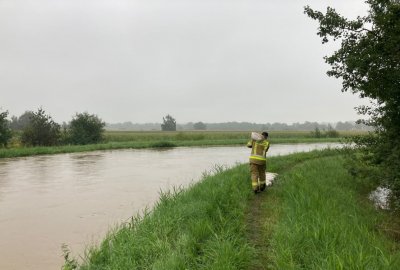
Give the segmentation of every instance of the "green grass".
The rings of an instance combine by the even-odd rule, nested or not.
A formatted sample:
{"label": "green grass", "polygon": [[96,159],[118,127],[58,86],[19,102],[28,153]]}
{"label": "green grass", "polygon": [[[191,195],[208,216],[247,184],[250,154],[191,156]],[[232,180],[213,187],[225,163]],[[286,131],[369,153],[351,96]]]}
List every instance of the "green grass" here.
{"label": "green grass", "polygon": [[[269,158],[269,170],[280,173],[278,180],[267,192],[254,196],[251,191],[248,168],[246,164],[227,170],[216,168],[215,175],[205,174],[204,179],[190,188],[162,194],[154,209],[111,231],[99,247],[91,247],[83,259],[83,264],[77,268],[82,270],[123,269],[400,269],[400,259],[399,245],[377,228],[388,219],[387,215],[377,212],[369,201],[359,195],[356,182],[349,176],[343,166],[344,159],[338,150],[326,150]],[[257,224],[249,223],[248,215],[255,215],[251,210],[256,200],[260,202],[261,211],[253,221],[262,225],[256,244],[249,236],[249,228]],[[72,269],[75,262],[68,259],[64,269]]]}
{"label": "green grass", "polygon": [[[246,242],[244,216],[247,200],[252,195],[248,181],[243,181],[242,176],[247,174],[246,168],[242,166],[224,172],[219,168],[215,169],[219,173],[215,176],[205,175],[203,181],[186,190],[178,190],[174,192],[161,194],[160,200],[152,211],[145,214],[141,217],[133,218],[128,224],[124,224],[109,234],[99,247],[90,249],[80,269],[232,269],[245,269],[252,259],[253,248]],[[71,269],[66,264],[65,269]]]}
{"label": "green grass", "polygon": [[358,184],[347,172],[344,168],[345,161],[341,155],[306,161],[294,167],[281,175],[276,185],[271,190],[262,205],[263,240],[263,252],[268,255],[261,259],[266,262],[264,269],[400,269],[400,254],[399,245],[378,229],[389,217],[377,212],[369,201],[360,196]]}
{"label": "green grass", "polygon": [[[238,145],[245,145],[247,142],[251,133],[247,132],[192,131],[178,132],[163,132],[159,131],[149,132],[109,132],[105,132],[105,138],[103,143],[88,145],[69,145],[46,147],[21,147],[18,142],[14,141],[13,147],[7,148],[0,148],[0,158],[4,158],[19,157],[37,155],[67,153],[101,150],[122,149],[129,148],[139,149],[144,148],[176,147],[185,146],[215,146]],[[293,143],[337,142],[352,134],[348,132],[342,133],[339,138],[315,138],[311,137],[310,132],[302,131],[284,131],[280,132],[270,132],[270,140],[272,144]]]}

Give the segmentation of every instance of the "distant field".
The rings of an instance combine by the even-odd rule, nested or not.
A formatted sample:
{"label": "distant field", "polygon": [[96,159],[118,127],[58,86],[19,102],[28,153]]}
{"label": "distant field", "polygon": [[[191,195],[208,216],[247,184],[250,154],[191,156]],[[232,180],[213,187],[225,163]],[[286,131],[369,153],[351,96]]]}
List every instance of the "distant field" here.
{"label": "distant field", "polygon": [[[153,131],[105,131],[105,141],[110,142],[144,141],[184,141],[217,140],[248,140],[250,137],[250,132],[238,131],[177,131],[173,132]],[[314,137],[310,131],[271,131],[269,136],[271,141],[282,139],[319,139]],[[342,138],[366,133],[361,131],[339,131],[339,138]]]}

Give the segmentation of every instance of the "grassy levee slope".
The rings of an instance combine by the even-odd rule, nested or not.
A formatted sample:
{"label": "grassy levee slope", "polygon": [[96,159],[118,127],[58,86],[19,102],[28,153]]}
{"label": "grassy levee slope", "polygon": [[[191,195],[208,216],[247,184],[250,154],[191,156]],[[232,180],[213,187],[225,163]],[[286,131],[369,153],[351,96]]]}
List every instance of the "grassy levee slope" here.
{"label": "grassy levee slope", "polygon": [[[265,192],[255,196],[251,191],[248,166],[240,165],[225,171],[218,169],[216,175],[205,175],[204,179],[188,189],[162,194],[159,201],[153,209],[141,217],[132,218],[131,222],[124,224],[112,231],[98,247],[91,247],[84,256],[82,264],[76,268],[83,270],[124,269],[400,269],[399,258],[399,246],[376,229],[376,225],[385,220],[385,215],[379,214],[367,200],[362,199],[355,187],[354,182],[343,167],[343,159],[337,150],[324,150],[269,158],[269,170],[280,174],[275,184]],[[75,262],[68,259],[63,269],[74,269]],[[262,211],[255,212],[251,210],[257,204]]]}
{"label": "grassy levee slope", "polygon": [[[163,194],[154,209],[140,218],[133,218],[131,222],[120,227],[110,233],[98,248],[93,248],[88,252],[83,264],[79,269],[170,269],[246,269],[252,259],[253,249],[246,241],[244,226],[244,215],[248,199],[252,194],[249,188],[249,183],[246,179],[247,171],[243,165],[227,171],[221,171],[215,176],[208,175],[199,183],[188,189]],[[67,264],[63,269],[71,269]]]}
{"label": "grassy levee slope", "polygon": [[258,265],[263,265],[262,269],[400,269],[400,245],[388,237],[378,230],[378,225],[384,222],[387,216],[376,211],[371,202],[360,196],[360,183],[356,183],[344,168],[344,160],[342,156],[335,156],[310,160],[296,166],[282,174],[276,184],[263,199],[261,221],[263,230],[262,248],[263,256],[259,256]]}

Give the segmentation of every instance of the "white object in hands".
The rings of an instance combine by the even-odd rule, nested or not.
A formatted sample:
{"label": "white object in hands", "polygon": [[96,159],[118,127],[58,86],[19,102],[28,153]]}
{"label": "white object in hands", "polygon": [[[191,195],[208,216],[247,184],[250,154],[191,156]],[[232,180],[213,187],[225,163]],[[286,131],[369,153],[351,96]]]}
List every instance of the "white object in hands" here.
{"label": "white object in hands", "polygon": [[251,135],[251,139],[257,141],[263,140],[264,139],[263,135],[256,132],[252,132]]}

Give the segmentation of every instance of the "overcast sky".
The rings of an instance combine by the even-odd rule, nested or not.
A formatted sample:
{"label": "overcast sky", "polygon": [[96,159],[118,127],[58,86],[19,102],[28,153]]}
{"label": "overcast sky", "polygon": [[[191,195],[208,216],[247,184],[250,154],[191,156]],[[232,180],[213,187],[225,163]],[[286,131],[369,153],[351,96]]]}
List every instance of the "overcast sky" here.
{"label": "overcast sky", "polygon": [[317,23],[303,14],[303,7],[308,4],[313,8],[324,10],[328,4],[349,17],[366,14],[367,6],[362,0],[340,0],[332,1],[310,0],[80,0],[0,0],[0,108],[18,116],[26,110],[35,110],[41,105],[57,122],[69,121],[76,112],[88,111],[111,123],[129,121],[138,123],[162,121],[162,117],[169,113],[180,123],[201,121],[206,122],[244,121],[261,123],[272,122],[285,122],[290,123],[307,121],[332,122],[358,119],[353,107],[365,102],[350,93],[342,93],[340,81],[326,76],[329,67],[322,58],[334,50],[335,45],[322,45],[317,34]]}

